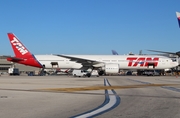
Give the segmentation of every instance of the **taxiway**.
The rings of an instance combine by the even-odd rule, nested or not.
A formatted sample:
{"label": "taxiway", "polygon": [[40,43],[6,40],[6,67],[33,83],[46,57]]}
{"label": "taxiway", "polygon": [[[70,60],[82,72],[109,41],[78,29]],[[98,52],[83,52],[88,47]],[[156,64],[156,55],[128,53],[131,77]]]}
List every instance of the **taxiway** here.
{"label": "taxiway", "polygon": [[167,117],[180,118],[180,79],[173,76],[157,76],[152,77],[140,76],[108,76],[85,78],[76,78],[69,76],[0,76],[0,105],[1,103],[0,112],[0,116],[4,118],[48,118],[52,117],[54,118],[83,117],[112,118],[145,118],[152,118],[156,117],[157,118]]}

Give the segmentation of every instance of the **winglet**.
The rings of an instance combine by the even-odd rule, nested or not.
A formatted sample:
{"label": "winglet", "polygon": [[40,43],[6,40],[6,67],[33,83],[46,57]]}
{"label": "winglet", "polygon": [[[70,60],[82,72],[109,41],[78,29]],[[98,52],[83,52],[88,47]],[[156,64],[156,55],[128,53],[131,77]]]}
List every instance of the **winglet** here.
{"label": "winglet", "polygon": [[180,29],[180,13],[178,12],[176,12],[177,19],[178,21],[179,27]]}

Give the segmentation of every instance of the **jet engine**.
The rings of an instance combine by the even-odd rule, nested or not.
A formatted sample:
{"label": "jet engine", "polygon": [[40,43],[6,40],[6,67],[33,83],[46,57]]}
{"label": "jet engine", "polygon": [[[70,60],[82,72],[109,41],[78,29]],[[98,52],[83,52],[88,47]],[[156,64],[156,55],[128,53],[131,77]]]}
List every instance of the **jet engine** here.
{"label": "jet engine", "polygon": [[114,73],[112,74],[119,73],[120,72],[120,68],[119,64],[113,63],[107,63],[109,64],[105,64],[104,68],[102,68],[105,72],[105,74],[109,74]]}

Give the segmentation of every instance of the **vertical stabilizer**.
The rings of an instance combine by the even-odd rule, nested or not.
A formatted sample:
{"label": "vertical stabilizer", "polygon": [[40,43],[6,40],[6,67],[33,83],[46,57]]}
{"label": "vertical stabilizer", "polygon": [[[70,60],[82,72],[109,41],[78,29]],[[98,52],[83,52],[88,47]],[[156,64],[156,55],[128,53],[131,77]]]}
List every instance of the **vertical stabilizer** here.
{"label": "vertical stabilizer", "polygon": [[28,50],[20,41],[13,33],[8,33],[8,38],[9,36],[10,43],[13,49],[15,56],[16,57],[22,58],[27,56],[32,55]]}
{"label": "vertical stabilizer", "polygon": [[8,57],[7,60],[12,62],[16,62],[17,63],[26,65],[40,68],[44,68],[43,67],[40,62],[36,59],[34,55],[30,53],[30,52],[20,41],[13,33],[8,33],[8,37],[10,41],[10,43],[13,49],[15,56],[16,57]]}
{"label": "vertical stabilizer", "polygon": [[112,54],[114,55],[118,55],[118,53],[114,50],[112,50]]}
{"label": "vertical stabilizer", "polygon": [[180,29],[180,13],[178,12],[176,12],[176,14],[178,22],[179,27]]}

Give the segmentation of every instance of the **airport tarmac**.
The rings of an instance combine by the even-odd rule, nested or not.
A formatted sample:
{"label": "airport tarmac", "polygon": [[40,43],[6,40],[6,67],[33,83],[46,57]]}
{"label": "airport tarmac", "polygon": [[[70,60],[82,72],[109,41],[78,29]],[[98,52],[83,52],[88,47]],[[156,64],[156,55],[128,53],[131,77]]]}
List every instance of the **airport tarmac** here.
{"label": "airport tarmac", "polygon": [[72,117],[83,118],[87,117],[108,118],[175,118],[180,118],[180,77],[168,76],[106,76],[86,78],[75,78],[71,76],[65,76],[67,75],[59,76],[6,76],[2,75],[4,76],[0,76],[0,117],[3,118],[67,118]]}

